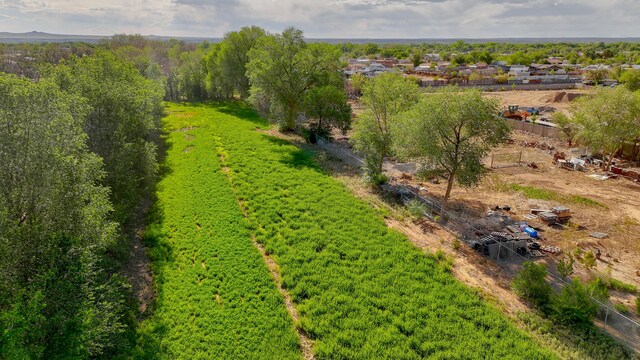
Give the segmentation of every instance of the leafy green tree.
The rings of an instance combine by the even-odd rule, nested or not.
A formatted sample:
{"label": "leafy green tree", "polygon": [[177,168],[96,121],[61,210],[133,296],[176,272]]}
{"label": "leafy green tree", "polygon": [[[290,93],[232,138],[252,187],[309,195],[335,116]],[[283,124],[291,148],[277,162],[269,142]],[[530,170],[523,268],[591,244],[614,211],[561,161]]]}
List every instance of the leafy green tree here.
{"label": "leafy green tree", "polygon": [[294,128],[296,119],[302,109],[302,103],[306,92],[314,87],[332,84],[338,86],[342,81],[339,76],[339,71],[341,67],[339,50],[335,47],[325,44],[306,44],[301,30],[291,27],[286,29],[280,34],[272,35],[261,38],[257,46],[249,51],[249,62],[247,66],[247,72],[251,85],[251,92],[254,104],[263,96],[269,99],[271,115],[278,123],[282,130],[290,130]]}
{"label": "leafy green tree", "polygon": [[400,115],[415,105],[419,95],[419,88],[414,82],[396,73],[384,73],[366,82],[363,88],[363,94],[361,101],[365,109],[354,124],[354,133],[352,139],[355,150],[365,156],[367,171],[371,177],[381,174],[384,158],[392,152],[392,128],[399,119]]}
{"label": "leafy green tree", "polygon": [[474,81],[482,80],[482,76],[477,72],[475,71],[469,76],[469,80]]}
{"label": "leafy green tree", "polygon": [[419,66],[422,62],[422,55],[419,53],[415,53],[411,56],[411,60],[414,67],[415,67]]}
{"label": "leafy green tree", "polygon": [[608,170],[614,155],[626,141],[632,141],[640,137],[640,128],[639,124],[640,114],[640,103],[638,96],[623,87],[597,89],[593,94],[580,97],[572,106],[574,117],[579,127],[578,136],[581,140],[595,150],[599,150],[609,157],[609,162],[605,165]]}
{"label": "leafy green tree", "polygon": [[246,68],[249,61],[249,51],[255,47],[258,43],[266,34],[264,30],[257,26],[252,26],[248,27],[244,27],[239,31],[226,34],[220,52],[220,65],[222,69],[222,76],[233,84],[233,88],[238,92],[241,98],[245,98],[249,96],[249,90],[250,86]]}
{"label": "leafy green tree", "polygon": [[242,98],[248,97],[250,87],[249,80],[247,76],[247,64],[249,60],[249,51],[257,45],[260,39],[266,35],[265,31],[261,28],[257,26],[252,26],[248,27],[244,27],[239,31],[227,33],[221,43],[211,47],[211,49],[206,56],[207,78],[207,86],[211,94],[215,97],[231,97],[235,91]]}
{"label": "leafy green tree", "polygon": [[89,151],[84,126],[89,107],[86,100],[75,94],[63,93],[53,82],[46,80],[36,82],[0,74],[0,170],[0,230],[0,353],[2,358],[12,359],[39,358],[86,358],[104,355],[118,346],[122,339],[125,296],[118,277],[105,273],[101,268],[105,252],[116,241],[117,225],[109,220],[110,205],[108,189],[100,185],[104,177],[101,159]]}
{"label": "leafy green tree", "polygon": [[635,91],[640,90],[640,70],[626,70],[620,76],[619,81],[625,85],[630,91]]}
{"label": "leafy green tree", "polygon": [[449,198],[455,180],[462,186],[472,186],[478,183],[486,172],[482,161],[492,147],[508,139],[509,129],[505,122],[495,115],[499,112],[498,102],[494,99],[484,98],[479,90],[463,90],[456,87],[446,87],[422,98],[417,106],[404,117],[397,128],[396,150],[399,155],[415,159],[431,168],[439,169],[447,175],[448,184],[444,199],[445,203]]}
{"label": "leafy green tree", "polygon": [[178,91],[180,99],[192,101],[207,99],[204,52],[200,49],[193,51],[186,51],[181,53],[180,57],[181,63],[176,69],[177,83]]}
{"label": "leafy green tree", "polygon": [[512,65],[520,64],[521,65],[530,65],[533,61],[532,56],[528,55],[521,51],[517,51],[509,56],[508,59],[508,63]]}
{"label": "leafy green tree", "polygon": [[586,73],[585,77],[589,80],[596,84],[600,84],[601,83],[608,78],[609,74],[609,70],[605,69],[599,69],[595,70],[591,70]]}
{"label": "leafy green tree", "polygon": [[554,319],[563,324],[571,325],[590,324],[599,309],[590,296],[587,288],[577,279],[572,279],[574,280],[563,288],[559,295],[555,296],[552,303],[553,315]]}
{"label": "leafy green tree", "polygon": [[561,259],[557,264],[557,270],[560,275],[562,278],[566,278],[572,274],[574,270],[573,271],[574,260],[573,256],[569,255],[568,259]]}
{"label": "leafy green tree", "polygon": [[206,72],[205,86],[209,97],[216,99],[227,99],[232,97],[234,92],[234,87],[233,82],[222,76],[222,68],[220,64],[221,52],[222,43],[219,44],[214,44],[209,50],[204,59]]}
{"label": "leafy green tree", "polygon": [[530,302],[538,308],[545,308],[550,302],[552,291],[551,287],[546,280],[547,272],[545,265],[532,262],[525,262],[523,265],[523,269],[517,273],[513,280],[511,285],[514,292],[520,297]]}
{"label": "leafy green tree", "polygon": [[361,91],[364,85],[367,81],[367,78],[363,75],[360,73],[358,73],[353,75],[350,79],[350,83],[352,91],[357,95],[361,94]]}
{"label": "leafy green tree", "polygon": [[575,120],[571,118],[566,114],[562,112],[558,111],[553,113],[551,117],[553,121],[557,126],[559,128],[569,147],[572,147],[575,139],[578,133],[578,125]]}
{"label": "leafy green tree", "polygon": [[327,132],[331,127],[335,127],[344,132],[351,126],[351,107],[347,102],[347,97],[344,90],[330,85],[325,86],[314,88],[307,92],[304,101],[303,107],[305,115],[313,121],[312,126],[312,130],[318,133]]}
{"label": "leafy green tree", "polygon": [[588,291],[591,297],[598,299],[600,301],[605,301],[609,299],[609,294],[608,283],[600,277],[598,277],[587,284]]}
{"label": "leafy green tree", "polygon": [[115,208],[114,217],[118,222],[123,223],[129,220],[142,195],[147,194],[154,181],[157,167],[156,158],[156,146],[153,141],[157,133],[159,118],[162,113],[162,97],[164,92],[159,83],[146,79],[130,64],[119,60],[111,53],[100,51],[93,56],[73,59],[66,64],[57,66],[51,72],[51,76],[64,91],[85,98],[90,110],[85,119],[84,128],[87,132],[89,149],[103,159],[105,172],[104,184],[110,188],[111,200]]}

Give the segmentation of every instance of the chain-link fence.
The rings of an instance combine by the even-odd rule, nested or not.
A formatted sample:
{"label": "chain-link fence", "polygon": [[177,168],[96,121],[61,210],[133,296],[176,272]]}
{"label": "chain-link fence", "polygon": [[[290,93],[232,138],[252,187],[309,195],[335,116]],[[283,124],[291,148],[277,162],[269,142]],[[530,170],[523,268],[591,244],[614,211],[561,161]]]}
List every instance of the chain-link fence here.
{"label": "chain-link fence", "polygon": [[[441,224],[447,230],[456,235],[470,246],[477,239],[479,235],[488,233],[486,228],[479,228],[464,216],[455,212],[443,209],[439,200],[421,195],[418,188],[402,184],[389,185],[388,190],[400,195],[400,199],[405,204],[413,200],[419,200],[424,206],[423,215]],[[605,329],[637,350],[640,343],[640,322],[633,319],[630,315],[626,315],[615,309],[609,301],[603,302],[595,298],[590,297],[599,307],[597,318],[602,324]],[[532,260],[530,253],[522,254],[516,250],[523,245],[521,243],[508,245],[497,242],[493,249],[489,251],[489,257],[500,262],[504,259],[513,257],[520,260],[520,263],[508,263],[522,269],[522,262]],[[320,137],[319,145],[325,150],[355,166],[364,166],[364,160],[355,154],[332,143],[327,139]],[[560,287],[568,284],[567,280],[548,271],[549,278]],[[509,159],[516,159],[516,154],[510,154]],[[520,152],[517,159],[522,160]]]}

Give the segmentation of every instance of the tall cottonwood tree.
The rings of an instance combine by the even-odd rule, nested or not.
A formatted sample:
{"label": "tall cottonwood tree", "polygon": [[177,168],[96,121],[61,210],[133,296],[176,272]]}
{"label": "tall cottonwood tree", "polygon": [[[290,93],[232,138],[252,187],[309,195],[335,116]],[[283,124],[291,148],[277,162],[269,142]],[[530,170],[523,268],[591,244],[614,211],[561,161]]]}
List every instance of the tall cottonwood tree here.
{"label": "tall cottonwood tree", "polygon": [[206,56],[207,78],[207,86],[211,95],[218,98],[227,98],[232,96],[235,92],[242,98],[248,97],[250,87],[247,75],[247,64],[249,60],[249,51],[256,46],[261,38],[266,36],[266,32],[261,28],[257,26],[252,26],[248,27],[244,27],[239,31],[231,32],[226,34],[222,42],[212,47]]}
{"label": "tall cottonwood tree", "polygon": [[296,120],[301,111],[304,97],[308,90],[318,86],[327,85],[340,85],[342,81],[339,72],[341,68],[339,49],[327,44],[308,44],[304,41],[303,32],[298,29],[291,27],[286,29],[280,34],[271,35],[261,38],[257,45],[249,51],[249,62],[247,66],[247,73],[251,87],[252,100],[255,104],[267,98],[270,108],[271,117],[278,122],[281,129],[290,130],[294,128]]}
{"label": "tall cottonwood tree", "polygon": [[414,106],[419,96],[419,90],[416,83],[396,73],[384,73],[364,83],[362,91],[363,95],[361,101],[365,109],[354,123],[354,131],[352,139],[355,150],[364,155],[367,169],[369,176],[374,177],[382,173],[382,166],[385,157],[391,154],[392,148],[392,129],[403,114]]}
{"label": "tall cottonwood tree", "polygon": [[447,178],[447,188],[444,198],[445,203],[449,198],[455,181],[464,186],[471,186],[477,184],[486,172],[482,162],[492,147],[508,139],[509,129],[505,122],[498,117],[499,105],[497,100],[483,97],[479,90],[465,90],[455,87],[446,87],[421,98],[417,106],[402,119],[395,128],[396,139],[395,147],[398,154],[415,159],[431,167],[443,171]]}

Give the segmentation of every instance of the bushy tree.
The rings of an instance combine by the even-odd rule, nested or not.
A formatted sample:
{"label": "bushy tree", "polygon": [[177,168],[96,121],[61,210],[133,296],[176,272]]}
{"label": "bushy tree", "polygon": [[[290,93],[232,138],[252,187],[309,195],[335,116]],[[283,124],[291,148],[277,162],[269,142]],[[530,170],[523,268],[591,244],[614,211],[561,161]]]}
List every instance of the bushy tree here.
{"label": "bushy tree", "polygon": [[110,189],[111,200],[115,208],[114,218],[122,223],[130,218],[141,197],[152,186],[157,167],[156,160],[156,146],[152,140],[157,131],[159,118],[162,112],[161,100],[164,92],[159,83],[146,79],[130,64],[117,59],[113,54],[102,51],[90,57],[72,59],[65,65],[60,65],[51,70],[50,75],[64,91],[86,99],[89,111],[83,126],[88,136],[87,142],[90,150],[103,158],[106,174],[103,181]]}
{"label": "bushy tree", "polygon": [[572,106],[575,120],[579,127],[578,136],[583,142],[590,146],[596,151],[600,151],[609,158],[609,162],[605,165],[608,169],[614,155],[626,141],[631,141],[640,137],[640,101],[638,96],[623,87],[602,88],[589,95],[580,97]]}
{"label": "bushy tree", "polygon": [[364,85],[367,81],[366,77],[360,73],[356,73],[351,77],[349,81],[351,86],[351,88],[355,95],[360,95],[362,89]]}
{"label": "bushy tree", "polygon": [[508,138],[509,128],[503,120],[496,116],[498,112],[498,100],[483,97],[479,90],[463,90],[456,87],[447,87],[421,98],[417,106],[403,117],[396,128],[396,139],[395,146],[397,153],[405,157],[413,158],[431,168],[439,169],[447,175],[448,184],[444,199],[445,203],[449,198],[455,180],[463,186],[472,186],[478,183],[486,172],[482,162],[490,149]]}
{"label": "bushy tree", "polygon": [[198,49],[193,51],[185,51],[180,54],[180,65],[176,68],[177,86],[180,100],[196,101],[207,99],[206,80],[206,75],[204,53],[202,49]]}
{"label": "bushy tree", "polygon": [[589,270],[590,270],[596,266],[596,257],[592,250],[588,250],[584,255],[582,259],[582,262],[585,267]]}
{"label": "bushy tree", "polygon": [[573,272],[574,259],[573,256],[569,255],[567,259],[561,259],[557,264],[557,270],[561,277],[565,278],[571,275]]}
{"label": "bushy tree", "polygon": [[585,77],[589,80],[596,84],[600,84],[601,83],[608,78],[609,74],[609,70],[605,69],[598,69],[594,70],[591,70],[586,73]]}
{"label": "bushy tree", "polygon": [[579,130],[578,125],[575,120],[571,118],[566,114],[562,112],[558,111],[553,113],[551,117],[553,121],[561,131],[562,135],[567,142],[569,147],[573,146],[574,141],[577,135]]}
{"label": "bushy tree", "polygon": [[553,316],[558,322],[569,325],[590,324],[597,313],[598,307],[591,298],[586,287],[578,279],[573,279],[570,283],[563,288],[559,295],[555,296],[553,302]]}
{"label": "bushy tree", "polygon": [[294,129],[296,120],[302,109],[302,105],[305,94],[311,89],[318,86],[329,85],[339,86],[342,82],[339,71],[341,67],[339,49],[330,45],[317,43],[308,44],[304,41],[303,32],[298,29],[291,27],[286,29],[280,34],[271,35],[261,38],[256,46],[249,51],[249,62],[247,66],[247,73],[251,86],[252,101],[255,104],[265,96],[269,100],[271,116],[284,131]]}
{"label": "bushy tree", "polygon": [[265,30],[257,26],[251,26],[249,27],[244,27],[239,31],[231,32],[226,34],[222,42],[212,47],[206,56],[207,78],[207,87],[210,93],[214,97],[231,97],[235,91],[242,99],[248,97],[250,87],[249,80],[247,76],[247,64],[249,60],[249,51],[255,47],[262,37],[266,36]]}
{"label": "bushy tree", "polygon": [[312,131],[319,132],[327,132],[331,127],[335,127],[344,132],[351,126],[351,107],[347,102],[347,98],[344,90],[330,85],[310,89],[305,96],[303,107],[305,115],[311,120]]}
{"label": "bushy tree", "polygon": [[619,80],[622,83],[631,91],[635,91],[640,90],[640,70],[626,70],[620,75]]}
{"label": "bushy tree", "polygon": [[368,81],[364,84],[361,102],[365,109],[354,124],[354,133],[352,139],[355,151],[364,154],[368,173],[373,177],[382,173],[383,159],[392,152],[392,128],[399,119],[401,114],[407,111],[414,106],[418,98],[419,92],[418,85],[396,73],[384,73]]}
{"label": "bushy tree", "polygon": [[546,280],[547,272],[545,265],[532,262],[525,262],[521,271],[517,273],[513,280],[511,285],[514,292],[520,297],[530,302],[538,308],[544,308],[549,304],[551,297],[552,289]]}

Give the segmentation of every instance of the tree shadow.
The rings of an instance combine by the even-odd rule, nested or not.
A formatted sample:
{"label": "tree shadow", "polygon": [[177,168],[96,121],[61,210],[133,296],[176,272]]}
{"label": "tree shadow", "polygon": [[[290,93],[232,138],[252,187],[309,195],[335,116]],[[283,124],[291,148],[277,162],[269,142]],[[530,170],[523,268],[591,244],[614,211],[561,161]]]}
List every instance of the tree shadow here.
{"label": "tree shadow", "polygon": [[261,134],[260,136],[267,141],[278,146],[277,148],[273,148],[271,151],[280,155],[281,157],[279,161],[287,166],[297,168],[308,168],[323,174],[326,174],[321,167],[316,163],[314,153],[308,150],[299,147],[287,140],[282,139],[266,134]]}
{"label": "tree shadow", "polygon": [[157,154],[158,168],[155,180],[151,187],[147,201],[149,205],[144,216],[141,242],[145,249],[150,262],[151,273],[153,278],[152,289],[154,296],[143,313],[137,309],[137,327],[135,331],[134,347],[127,358],[140,359],[161,359],[161,340],[167,332],[167,325],[155,319],[152,324],[144,322],[153,315],[163,291],[164,270],[173,260],[173,249],[167,240],[168,234],[162,229],[165,218],[164,211],[158,202],[159,184],[168,176],[172,174],[173,170],[167,161],[167,157],[174,145],[170,139],[172,131],[163,127],[153,135],[153,140],[157,147]]}
{"label": "tree shadow", "polygon": [[269,125],[267,120],[260,116],[258,112],[249,106],[243,101],[237,100],[227,100],[229,101],[217,102],[209,104],[210,107],[215,109],[220,112],[229,115],[234,116],[239,118],[253,123],[261,127],[265,127]]}

